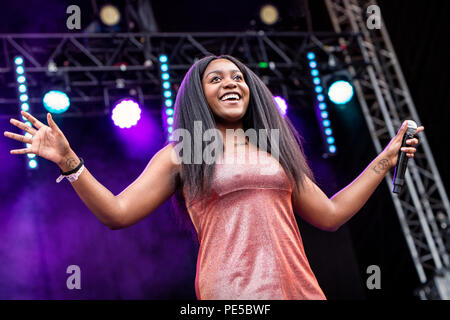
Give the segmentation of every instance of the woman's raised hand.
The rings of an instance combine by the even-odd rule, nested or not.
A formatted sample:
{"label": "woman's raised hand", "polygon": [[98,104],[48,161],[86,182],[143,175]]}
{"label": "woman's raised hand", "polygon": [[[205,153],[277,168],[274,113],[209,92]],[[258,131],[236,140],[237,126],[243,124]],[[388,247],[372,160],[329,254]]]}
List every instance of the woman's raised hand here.
{"label": "woman's raised hand", "polygon": [[30,114],[22,110],[22,115],[31,122],[32,126],[31,127],[22,122],[15,119],[10,119],[10,123],[30,134],[28,135],[21,135],[6,131],[3,133],[6,137],[25,143],[29,144],[27,148],[10,150],[10,154],[35,154],[59,165],[63,160],[65,156],[69,153],[71,149],[68,141],[62,132],[53,120],[51,114],[47,112],[47,121],[49,126],[45,125]]}

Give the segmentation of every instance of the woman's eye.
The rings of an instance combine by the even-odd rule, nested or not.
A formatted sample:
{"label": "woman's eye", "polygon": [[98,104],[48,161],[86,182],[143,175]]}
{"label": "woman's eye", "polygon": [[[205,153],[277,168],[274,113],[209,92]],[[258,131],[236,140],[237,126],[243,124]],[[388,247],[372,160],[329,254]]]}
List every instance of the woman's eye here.
{"label": "woman's eye", "polygon": [[238,75],[236,75],[235,78],[236,79],[242,80],[242,76]]}
{"label": "woman's eye", "polygon": [[211,82],[216,82],[216,80],[220,80],[220,78],[216,76],[217,77],[213,77],[211,80]]}

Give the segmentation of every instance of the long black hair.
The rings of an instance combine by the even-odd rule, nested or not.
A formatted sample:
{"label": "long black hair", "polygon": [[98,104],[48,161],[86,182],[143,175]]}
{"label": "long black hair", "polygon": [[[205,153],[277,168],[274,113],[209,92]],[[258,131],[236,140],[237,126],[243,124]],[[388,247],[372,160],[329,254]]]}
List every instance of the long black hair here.
{"label": "long black hair", "polygon": [[[273,129],[279,129],[279,162],[291,182],[291,186],[300,192],[306,176],[315,181],[314,177],[305,157],[302,145],[302,138],[288,118],[281,115],[273,99],[273,95],[260,78],[250,69],[237,59],[229,55],[207,56],[197,61],[191,66],[180,85],[174,105],[174,129],[185,129],[194,137],[194,121],[202,121],[201,133],[197,133],[201,138],[207,129],[216,129],[216,124],[214,116],[208,104],[203,91],[202,78],[205,70],[211,61],[218,59],[227,59],[234,63],[244,75],[244,79],[249,88],[250,95],[248,108],[242,120],[244,132],[251,128],[256,130],[265,129],[269,132]],[[195,163],[191,152],[191,164],[181,163],[181,169],[177,178],[177,189],[172,201],[182,223],[190,220],[185,208],[202,199],[204,204],[208,197],[215,169],[214,164],[208,164],[203,161],[200,165]],[[267,144],[263,150],[270,154],[272,143],[270,133],[267,137]],[[194,142],[192,138],[189,147],[194,151]],[[187,193],[183,195],[183,187],[186,187]],[[202,142],[203,151],[207,142]],[[189,141],[182,141],[182,143],[189,143]]]}

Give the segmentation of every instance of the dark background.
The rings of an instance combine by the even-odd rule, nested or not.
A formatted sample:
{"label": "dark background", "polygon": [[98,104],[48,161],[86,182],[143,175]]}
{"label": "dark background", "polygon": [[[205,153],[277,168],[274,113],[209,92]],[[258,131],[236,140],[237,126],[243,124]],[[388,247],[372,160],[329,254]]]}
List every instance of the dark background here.
{"label": "dark background", "polygon": [[[0,143],[0,157],[2,161],[0,191],[0,233],[4,239],[0,247],[0,298],[5,299],[74,299],[146,299],[195,298],[194,283],[197,248],[188,231],[176,227],[169,202],[139,224],[124,230],[111,231],[99,223],[79,199],[68,183],[54,184],[58,171],[55,165],[42,160],[39,172],[30,177],[25,172],[23,158],[9,156],[9,150],[17,147],[16,143],[3,138]],[[336,233],[327,233],[316,229],[305,222],[298,220],[308,258],[322,288],[329,299],[414,299],[413,292],[419,282],[386,185],[383,181],[363,209]],[[449,26],[450,3],[446,1],[412,2],[404,0],[378,2],[418,112],[447,192],[449,187],[449,144],[442,135],[449,116]],[[75,151],[84,158],[91,173],[114,194],[118,194],[140,174],[149,160],[162,144],[162,129],[157,119],[153,120],[151,142],[143,147],[140,156],[128,154],[115,134],[110,120],[106,117],[101,119],[66,119],[60,124]],[[354,180],[376,156],[363,118],[357,105],[352,105],[350,111],[334,111],[339,127],[337,135],[339,156],[324,160],[316,147],[320,143],[313,110],[300,112],[291,106],[289,116],[305,139],[305,150],[320,187],[330,197]],[[265,1],[185,1],[153,1],[154,13],[161,31],[242,31],[259,28],[258,9]],[[34,2],[17,0],[3,3],[0,18],[0,33],[24,33],[65,32],[66,6],[76,3],[81,7],[83,26],[90,22],[92,11],[90,1],[40,1]],[[277,3],[282,19],[273,29],[306,31],[307,25],[303,1],[284,1]],[[314,0],[309,2],[313,31],[333,31],[323,1]],[[65,268],[71,264],[79,264],[83,273],[83,289],[76,292],[65,289]],[[369,265],[380,265],[382,290],[367,290],[365,283],[368,276],[365,271]],[[0,129],[14,131],[6,120],[1,120]]]}

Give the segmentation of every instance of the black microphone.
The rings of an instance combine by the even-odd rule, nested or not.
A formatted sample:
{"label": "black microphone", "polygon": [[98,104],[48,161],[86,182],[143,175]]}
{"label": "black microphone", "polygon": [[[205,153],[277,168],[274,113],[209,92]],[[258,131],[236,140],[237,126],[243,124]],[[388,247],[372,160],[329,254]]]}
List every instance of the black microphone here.
{"label": "black microphone", "polygon": [[[406,153],[401,151],[401,149],[399,151],[398,158],[394,173],[393,184],[394,184],[393,193],[399,194],[402,190],[405,180],[405,173],[407,168],[407,164],[409,159],[406,155]],[[408,120],[408,127],[403,137],[401,148],[405,147],[406,147],[406,140],[413,138],[415,133],[417,129],[417,125],[413,120]]]}

